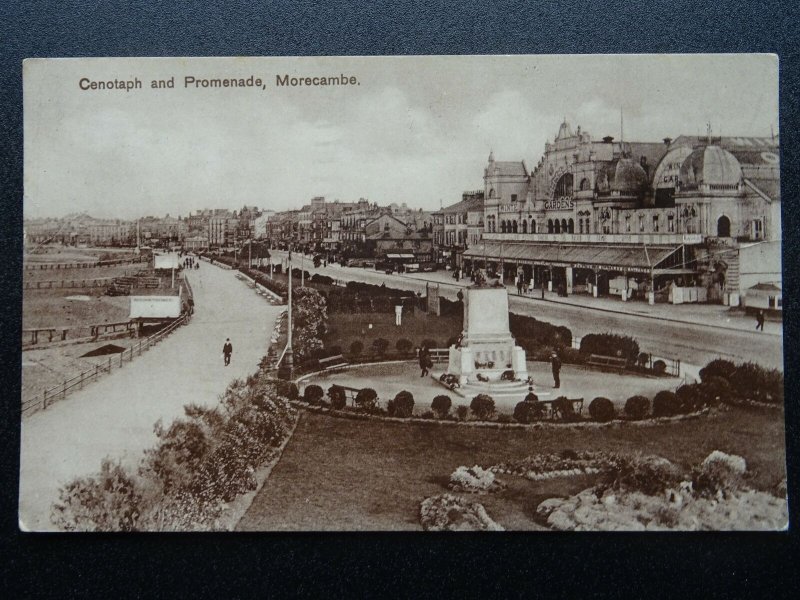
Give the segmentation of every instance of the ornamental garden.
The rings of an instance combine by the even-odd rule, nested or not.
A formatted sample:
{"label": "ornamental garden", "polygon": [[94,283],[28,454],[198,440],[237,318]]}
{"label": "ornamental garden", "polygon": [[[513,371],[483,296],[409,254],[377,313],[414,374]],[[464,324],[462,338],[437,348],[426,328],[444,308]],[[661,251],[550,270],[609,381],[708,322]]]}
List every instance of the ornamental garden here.
{"label": "ornamental garden", "polygon": [[[186,407],[186,417],[158,430],[159,444],[145,455],[135,473],[105,462],[100,474],[65,485],[52,517],[65,530],[301,530],[305,529],[546,530],[782,529],[787,525],[782,372],[717,359],[704,366],[696,383],[681,382],[640,349],[635,339],[604,331],[583,338],[574,349],[570,330],[513,314],[508,322],[516,342],[526,350],[531,391],[518,398],[484,393],[465,395],[446,380],[448,364],[440,364],[441,377],[420,376],[418,349],[445,348],[459,341],[463,303],[442,301],[441,316],[427,313],[424,300],[406,291],[355,283],[337,287],[329,278],[308,274],[293,294],[293,347],[298,367],[294,381],[277,380],[274,360],[265,360],[247,381],[234,381],[215,410]],[[286,293],[284,282],[256,270],[242,269],[242,273],[281,296]],[[549,358],[555,350],[563,363],[561,388],[553,389]],[[591,358],[600,354],[617,359],[614,369],[591,366]],[[394,305],[403,304],[403,326],[395,325]],[[282,344],[286,332],[277,327],[272,343]]]}

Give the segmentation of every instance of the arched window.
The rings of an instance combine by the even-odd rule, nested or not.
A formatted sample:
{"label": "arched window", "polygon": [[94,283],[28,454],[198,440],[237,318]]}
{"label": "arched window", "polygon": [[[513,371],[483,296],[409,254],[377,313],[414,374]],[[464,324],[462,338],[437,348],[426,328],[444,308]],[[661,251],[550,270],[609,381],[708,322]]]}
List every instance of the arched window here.
{"label": "arched window", "polygon": [[552,219],[548,219],[547,226],[547,231],[548,233],[552,233],[554,232],[554,228],[553,221]]}
{"label": "arched window", "polygon": [[568,222],[568,232],[571,234],[575,233],[574,232],[574,221],[571,217]]}
{"label": "arched window", "polygon": [[570,173],[564,173],[555,186],[554,197],[556,198],[568,196],[572,196],[574,184],[574,176]]}
{"label": "arched window", "polygon": [[530,226],[530,232],[532,233],[536,233],[536,221],[534,220],[532,220]]}
{"label": "arched window", "polygon": [[730,220],[727,216],[723,215],[718,219],[717,226],[717,237],[730,237],[731,225]]}
{"label": "arched window", "polygon": [[582,234],[584,233],[584,220],[585,219],[581,218],[579,220],[579,233]]}
{"label": "arched window", "polygon": [[561,230],[563,233],[567,233],[568,231],[568,227],[566,219],[562,219],[561,222]]}
{"label": "arched window", "polygon": [[580,191],[588,191],[590,188],[590,184],[588,178],[583,178],[580,183]]}
{"label": "arched window", "polygon": [[506,233],[506,223],[503,219],[502,221],[501,219],[500,228],[501,233]]}
{"label": "arched window", "polygon": [[489,191],[489,198],[494,198],[495,194],[495,192],[493,188],[492,187]]}
{"label": "arched window", "polygon": [[515,219],[512,223],[512,229],[513,233],[518,233],[518,223]]}
{"label": "arched window", "polygon": [[527,227],[527,222],[528,221],[524,220],[522,222],[522,232],[523,234],[527,233],[528,228]]}
{"label": "arched window", "polygon": [[554,222],[554,233],[559,234],[561,231],[560,222],[556,219]]}

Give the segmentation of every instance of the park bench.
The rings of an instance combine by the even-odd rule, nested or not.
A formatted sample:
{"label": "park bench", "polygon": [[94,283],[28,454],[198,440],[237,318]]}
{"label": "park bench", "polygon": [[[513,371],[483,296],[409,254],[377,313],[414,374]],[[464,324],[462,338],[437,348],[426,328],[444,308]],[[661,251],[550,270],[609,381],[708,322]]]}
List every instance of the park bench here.
{"label": "park bench", "polygon": [[339,368],[345,366],[349,364],[345,358],[341,354],[319,359],[318,363],[321,369],[327,370]]}
{"label": "park bench", "polygon": [[608,369],[617,370],[620,372],[625,369],[627,362],[626,358],[613,357],[601,355],[591,354],[589,360],[585,363],[590,366],[598,367],[602,369]]}
{"label": "park bench", "polygon": [[[546,406],[547,412],[549,418],[554,420],[558,418],[563,418],[563,415],[559,414],[559,411],[553,406],[557,399],[549,400],[538,401],[542,404]],[[567,400],[572,404],[573,412],[578,415],[582,413],[584,401],[584,398],[576,398]]]}

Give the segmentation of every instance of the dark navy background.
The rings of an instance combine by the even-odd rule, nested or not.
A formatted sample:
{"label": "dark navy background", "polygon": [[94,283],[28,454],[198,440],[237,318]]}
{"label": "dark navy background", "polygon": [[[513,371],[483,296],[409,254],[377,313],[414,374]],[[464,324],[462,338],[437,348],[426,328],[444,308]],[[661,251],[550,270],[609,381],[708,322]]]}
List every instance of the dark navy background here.
{"label": "dark navy background", "polygon": [[[683,597],[780,596],[797,594],[797,534],[704,534],[672,535],[528,534],[474,535],[347,534],[93,535],[22,535],[16,529],[19,439],[22,189],[22,59],[29,57],[586,53],[689,52],[772,52],[781,56],[781,137],[783,198],[787,427],[790,461],[789,490],[798,491],[797,467],[798,259],[798,64],[796,44],[798,17],[797,2],[663,1],[493,1],[453,3],[400,1],[334,2],[187,1],[178,3],[134,0],[107,2],[48,0],[28,2],[0,2],[0,287],[3,315],[0,322],[2,378],[0,423],[2,490],[0,499],[3,545],[0,555],[1,590],[5,597],[134,596],[182,597],[199,595],[223,598],[288,594],[355,595],[355,588],[373,587],[372,595],[401,594],[403,584],[412,586],[403,596],[444,595],[510,597],[623,595]],[[464,94],[481,81],[464,81]],[[791,504],[792,519],[797,522],[796,501]]]}

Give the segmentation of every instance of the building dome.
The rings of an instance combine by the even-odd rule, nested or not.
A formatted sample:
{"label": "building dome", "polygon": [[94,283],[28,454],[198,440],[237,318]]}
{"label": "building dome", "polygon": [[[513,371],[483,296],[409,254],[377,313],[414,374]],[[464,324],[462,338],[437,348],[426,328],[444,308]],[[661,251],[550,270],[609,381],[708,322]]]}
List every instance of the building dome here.
{"label": "building dome", "polygon": [[691,186],[704,184],[713,185],[723,185],[738,186],[742,177],[741,167],[734,155],[718,146],[706,146],[695,150],[683,161],[680,171],[680,184]]}
{"label": "building dome", "polygon": [[614,180],[611,186],[611,190],[625,194],[635,194],[641,192],[647,184],[648,179],[647,174],[642,166],[634,160],[630,158],[620,158],[617,163],[614,176]]}

